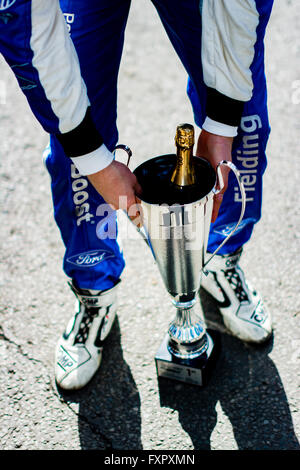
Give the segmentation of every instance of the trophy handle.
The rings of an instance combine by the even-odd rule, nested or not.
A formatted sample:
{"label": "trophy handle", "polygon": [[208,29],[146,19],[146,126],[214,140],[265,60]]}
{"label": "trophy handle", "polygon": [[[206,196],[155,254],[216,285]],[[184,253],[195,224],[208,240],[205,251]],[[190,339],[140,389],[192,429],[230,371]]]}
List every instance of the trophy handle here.
{"label": "trophy handle", "polygon": [[[127,145],[123,144],[120,144],[116,145],[113,151],[114,152],[119,149],[124,150],[127,154],[127,161],[126,165],[129,169],[129,164],[132,156],[132,152],[130,148]],[[135,226],[137,231],[141,236],[148,246],[150,246],[149,243],[148,239],[147,234],[144,227],[138,227],[136,224]],[[125,215],[131,220],[126,211],[124,210]]]}
{"label": "trophy handle", "polygon": [[127,145],[123,144],[119,144],[115,146],[114,151],[114,152],[119,149],[123,150],[127,153],[128,159],[126,165],[128,167],[129,167],[129,163],[132,156],[132,152],[130,148]]}
{"label": "trophy handle", "polygon": [[214,194],[218,194],[224,187],[224,181],[223,176],[221,170],[221,166],[227,166],[233,171],[238,182],[239,188],[241,193],[242,199],[241,211],[239,219],[235,227],[219,246],[212,254],[206,263],[204,264],[202,269],[204,274],[207,275],[207,271],[204,269],[212,259],[219,251],[224,244],[228,241],[235,232],[239,226],[243,218],[245,212],[246,202],[246,195],[244,187],[242,182],[240,173],[236,167],[232,162],[226,160],[222,160],[218,165],[216,170],[220,188],[216,190],[216,185],[213,189]]}

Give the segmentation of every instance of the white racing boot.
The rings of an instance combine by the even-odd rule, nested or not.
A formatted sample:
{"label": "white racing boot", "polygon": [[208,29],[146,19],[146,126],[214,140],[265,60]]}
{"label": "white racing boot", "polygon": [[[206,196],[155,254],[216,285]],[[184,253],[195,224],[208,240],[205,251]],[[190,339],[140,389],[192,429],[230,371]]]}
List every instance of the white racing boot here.
{"label": "white racing boot", "polygon": [[222,256],[216,255],[207,266],[208,276],[203,275],[201,285],[208,293],[214,297],[218,304],[219,310],[223,317],[224,323],[227,328],[233,335],[246,342],[262,343],[268,339],[272,332],[272,323],[270,314],[267,310],[258,294],[245,279],[244,273],[238,263],[243,249],[241,249],[231,255]]}
{"label": "white racing boot", "polygon": [[116,314],[117,291],[119,286],[119,283],[112,288],[105,291],[84,290],[76,288],[72,282],[70,286],[77,298],[75,315],[71,318],[57,345],[55,355],[55,374],[56,382],[62,389],[69,390],[75,390],[84,387],[91,379],[99,368],[101,362],[103,346],[103,342],[108,335],[113,324]]}

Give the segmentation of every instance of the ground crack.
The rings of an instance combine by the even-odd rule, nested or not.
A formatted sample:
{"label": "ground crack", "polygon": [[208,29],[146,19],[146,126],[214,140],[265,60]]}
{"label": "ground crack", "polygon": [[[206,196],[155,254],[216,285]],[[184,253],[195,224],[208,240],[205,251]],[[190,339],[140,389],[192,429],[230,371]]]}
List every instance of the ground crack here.
{"label": "ground crack", "polygon": [[47,368],[42,361],[31,356],[23,350],[22,346],[17,343],[8,337],[5,333],[2,326],[0,324],[0,340],[7,342],[10,345],[16,348],[19,354],[20,354],[25,358],[35,363],[42,364],[45,370],[45,384],[48,388],[64,406],[67,406],[70,411],[77,416],[77,418],[89,426],[93,434],[98,436],[102,441],[105,449],[113,449],[112,441],[104,435],[99,429],[98,425],[89,420],[86,416],[80,413],[76,412],[72,407],[70,403],[64,399],[53,384],[50,375],[46,372]]}
{"label": "ground crack", "polygon": [[31,357],[28,353],[24,352],[22,346],[18,344],[14,341],[9,338],[4,332],[3,328],[0,324],[0,340],[2,340],[8,343],[9,344],[14,346],[23,357],[31,361],[36,363],[43,364],[41,360]]}

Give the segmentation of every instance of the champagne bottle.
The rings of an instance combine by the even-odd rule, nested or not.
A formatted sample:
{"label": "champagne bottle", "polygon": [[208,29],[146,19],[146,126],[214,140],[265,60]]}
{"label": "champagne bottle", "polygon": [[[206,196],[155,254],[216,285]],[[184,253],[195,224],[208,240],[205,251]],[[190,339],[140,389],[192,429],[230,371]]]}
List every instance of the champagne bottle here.
{"label": "champagne bottle", "polygon": [[175,143],[177,148],[177,159],[176,166],[173,173],[171,178],[171,182],[179,188],[177,189],[182,189],[186,186],[194,185],[196,181],[195,169],[193,163],[194,130],[193,126],[189,124],[182,124],[177,127],[175,139]]}
{"label": "champagne bottle", "polygon": [[170,205],[177,204],[183,205],[197,201],[202,197],[209,192],[205,176],[207,174],[207,170],[199,158],[193,156],[194,136],[194,127],[190,124],[182,124],[177,127],[175,139],[177,150],[176,154],[162,155],[158,156],[147,161],[135,170],[135,174],[143,189],[142,199],[151,204],[166,204]]}
{"label": "champagne bottle", "polygon": [[172,198],[177,200],[177,202],[183,204],[191,201],[194,197],[197,182],[196,177],[196,172],[193,160],[194,132],[194,127],[190,124],[185,123],[178,126],[176,131],[175,142],[177,149],[176,157],[177,157],[176,165],[171,177],[170,185],[172,193]]}

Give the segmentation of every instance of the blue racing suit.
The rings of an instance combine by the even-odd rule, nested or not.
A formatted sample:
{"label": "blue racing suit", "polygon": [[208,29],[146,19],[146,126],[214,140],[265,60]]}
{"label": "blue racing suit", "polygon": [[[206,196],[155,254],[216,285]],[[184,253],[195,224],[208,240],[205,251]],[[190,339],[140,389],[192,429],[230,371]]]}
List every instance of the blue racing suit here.
{"label": "blue racing suit", "polygon": [[[113,286],[120,277],[125,265],[122,253],[116,237],[99,237],[99,231],[104,230],[104,224],[109,220],[116,224],[116,212],[100,213],[98,209],[104,201],[88,181],[87,176],[107,166],[113,159],[113,150],[118,140],[116,121],[117,109],[117,79],[122,52],[126,24],[131,0],[7,0],[0,0],[0,51],[15,74],[33,112],[45,130],[51,134],[50,144],[46,154],[46,165],[50,174],[55,218],[66,248],[63,266],[65,273],[81,288],[105,290]],[[220,253],[232,253],[249,240],[254,226],[261,216],[262,190],[262,178],[266,165],[265,151],[269,133],[266,83],[264,69],[264,34],[274,0],[152,0],[164,27],[187,73],[188,79],[187,91],[193,107],[196,125],[210,132],[234,137],[233,161],[241,172],[247,198],[246,214],[240,227]],[[236,223],[240,212],[240,195],[233,176],[229,176],[229,183],[217,220],[211,227],[208,249],[212,253]]]}

